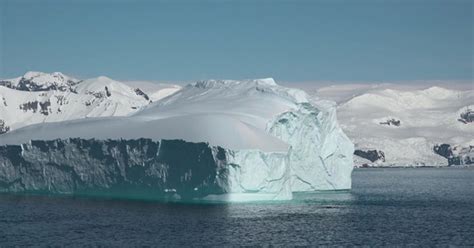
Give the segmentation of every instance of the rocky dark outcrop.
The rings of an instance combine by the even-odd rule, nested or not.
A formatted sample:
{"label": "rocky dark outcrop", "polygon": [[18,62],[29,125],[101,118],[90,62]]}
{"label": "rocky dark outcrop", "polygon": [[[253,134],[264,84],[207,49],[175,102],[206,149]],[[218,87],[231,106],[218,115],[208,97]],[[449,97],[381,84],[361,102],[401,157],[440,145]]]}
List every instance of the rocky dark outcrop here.
{"label": "rocky dark outcrop", "polygon": [[3,86],[9,88],[14,89],[14,88],[11,82],[9,81],[1,81],[0,79],[0,86]]}
{"label": "rocky dark outcrop", "polygon": [[22,103],[19,107],[20,109],[26,112],[28,111],[32,111],[34,113],[38,112],[46,116],[49,115],[50,111],[51,102],[48,100],[44,102],[41,102],[37,101]]}
{"label": "rocky dark outcrop", "polygon": [[451,145],[447,144],[437,144],[439,145],[435,145],[433,149],[435,153],[449,159],[449,158],[453,157],[453,153],[451,147]]}
{"label": "rocky dark outcrop", "polygon": [[135,88],[135,90],[134,90],[136,94],[143,97],[144,99],[149,100],[150,100],[149,96],[140,89],[139,88]]}
{"label": "rocky dark outcrop", "polygon": [[364,150],[356,149],[353,154],[368,160],[372,162],[374,162],[378,161],[385,162],[385,156],[383,151],[375,150]]}
{"label": "rocky dark outcrop", "polygon": [[205,143],[192,143],[179,140],[163,140],[159,142],[148,139],[126,140],[100,140],[72,139],[45,141],[34,141],[20,146],[14,145],[0,146],[0,188],[0,192],[31,192],[42,193],[96,195],[128,198],[190,200],[212,194],[220,194],[228,191],[226,151],[219,147],[212,147]]}
{"label": "rocky dark outcrop", "polygon": [[461,146],[454,147],[449,144],[438,144],[433,147],[433,151],[437,154],[443,157],[444,157],[448,160],[448,164],[449,166],[454,165],[465,165],[474,164],[474,148],[473,146],[467,147],[459,147]]}
{"label": "rocky dark outcrop", "polygon": [[4,120],[1,120],[0,118],[0,134],[2,134],[7,133],[10,129],[9,125],[8,127]]}
{"label": "rocky dark outcrop", "polygon": [[401,121],[393,118],[392,119],[388,119],[388,120],[384,122],[380,122],[379,124],[383,125],[387,125],[389,126],[394,125],[392,126],[397,126],[397,127],[401,125]]}
{"label": "rocky dark outcrop", "polygon": [[111,96],[111,92],[109,90],[107,86],[105,86],[105,88],[106,96],[109,97]]}
{"label": "rocky dark outcrop", "polygon": [[106,92],[97,91],[99,92],[91,91],[86,91],[86,94],[93,95],[95,98],[102,99],[106,97]]}
{"label": "rocky dark outcrop", "polygon": [[56,95],[54,96],[56,99],[56,103],[61,106],[69,103],[67,99],[64,95]]}
{"label": "rocky dark outcrop", "polygon": [[72,86],[73,86],[78,83],[71,80],[67,80],[66,84],[62,85],[56,83],[50,84],[38,84],[33,81],[29,79],[21,78],[18,84],[17,85],[13,85],[10,81],[0,81],[0,86],[4,86],[12,89],[24,91],[48,91],[52,90],[63,91],[73,91]]}
{"label": "rocky dark outcrop", "polygon": [[458,121],[465,123],[463,124],[468,124],[474,122],[474,110],[468,109],[466,111],[460,114],[460,119],[459,117]]}

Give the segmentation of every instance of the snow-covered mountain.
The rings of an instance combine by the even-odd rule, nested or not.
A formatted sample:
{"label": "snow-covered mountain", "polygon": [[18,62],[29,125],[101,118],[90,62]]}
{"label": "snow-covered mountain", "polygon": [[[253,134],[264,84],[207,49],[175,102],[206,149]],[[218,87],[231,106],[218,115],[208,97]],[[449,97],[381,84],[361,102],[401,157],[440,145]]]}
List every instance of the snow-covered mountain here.
{"label": "snow-covered mountain", "polygon": [[81,80],[75,79],[58,72],[51,73],[33,72],[27,72],[24,76],[0,81],[0,123],[0,133],[37,123],[62,121],[92,117],[125,116],[135,112],[147,105],[151,102],[172,93],[164,87],[158,96],[150,96],[139,88],[132,88],[123,83],[104,77]]}
{"label": "snow-covered mountain", "polygon": [[[474,156],[474,99],[474,90],[459,90],[447,89],[435,86],[422,89],[411,89],[407,87],[386,84],[384,85],[340,85],[321,88],[312,95],[316,98],[329,98],[338,101],[338,117],[342,127],[355,144],[356,150],[355,162],[357,166],[439,166],[451,164],[469,164]],[[434,148],[444,144],[446,149],[444,153]]]}
{"label": "snow-covered mountain", "polygon": [[182,88],[180,85],[160,82],[148,81],[123,81],[125,84],[133,88],[138,88],[147,94],[152,101],[154,102],[159,100],[174,93]]}
{"label": "snow-covered mountain", "polygon": [[[254,200],[287,200],[292,198],[292,192],[303,191],[346,189],[351,188],[351,181],[353,145],[338,125],[334,105],[325,101],[309,101],[306,92],[277,85],[272,78],[240,81],[226,80],[201,81],[187,85],[173,94],[149,105],[131,115],[120,117],[91,118],[76,120],[32,125],[3,134],[0,141],[0,163],[5,164],[0,171],[0,186],[2,191],[46,191],[57,193],[115,192],[119,188],[121,193],[137,193],[150,192],[155,197],[165,197],[170,194],[177,199],[199,199],[231,201]],[[85,83],[79,91],[97,90]],[[24,173],[24,167],[32,168]]]}
{"label": "snow-covered mountain", "polygon": [[0,80],[0,86],[4,86],[13,89],[24,91],[45,91],[52,90],[65,91],[69,91],[73,89],[73,86],[77,84],[79,80],[65,75],[59,72],[55,72],[50,74],[41,72],[35,72],[31,71],[26,73],[23,76],[12,79]]}

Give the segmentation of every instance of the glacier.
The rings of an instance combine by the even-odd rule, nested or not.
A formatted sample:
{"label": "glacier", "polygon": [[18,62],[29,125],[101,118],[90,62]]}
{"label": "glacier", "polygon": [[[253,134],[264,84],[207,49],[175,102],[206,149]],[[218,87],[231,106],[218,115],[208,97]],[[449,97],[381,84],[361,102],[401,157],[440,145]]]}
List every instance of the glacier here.
{"label": "glacier", "polygon": [[93,118],[31,125],[0,135],[0,192],[42,192],[60,194],[95,194],[131,198],[145,198],[177,200],[199,200],[232,202],[245,201],[290,200],[295,192],[350,189],[354,146],[338,125],[335,104],[327,101],[309,101],[305,91],[282,87],[272,79],[242,80],[209,80],[192,83],[128,116]]}
{"label": "glacier", "polygon": [[343,130],[355,144],[356,151],[354,162],[356,167],[405,167],[432,166],[436,167],[458,165],[465,166],[472,163],[472,153],[474,145],[474,126],[469,117],[474,105],[474,91],[471,82],[459,84],[454,81],[428,81],[423,83],[397,84],[384,83],[380,84],[347,84],[333,85],[316,89],[302,88],[310,93],[312,99],[324,98],[336,101],[338,105],[338,120]]}

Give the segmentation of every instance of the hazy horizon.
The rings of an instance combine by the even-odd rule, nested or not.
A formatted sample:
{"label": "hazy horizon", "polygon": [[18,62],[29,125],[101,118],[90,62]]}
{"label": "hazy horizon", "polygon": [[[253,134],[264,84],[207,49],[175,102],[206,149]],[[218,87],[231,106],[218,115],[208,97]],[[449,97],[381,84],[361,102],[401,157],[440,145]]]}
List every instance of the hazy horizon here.
{"label": "hazy horizon", "polygon": [[[421,89],[436,86],[457,90],[474,90],[474,80],[452,80],[448,79],[442,80],[431,79],[423,80],[374,80],[370,81],[352,80],[322,80],[300,81],[287,81],[272,77],[239,78],[202,78],[191,80],[166,80],[154,79],[144,80],[140,79],[134,80],[115,78],[102,74],[84,78],[61,72],[66,75],[79,79],[83,79],[94,78],[102,76],[108,77],[114,80],[119,81],[131,86],[138,87],[142,89],[160,89],[169,85],[176,85],[181,86],[198,81],[207,80],[244,80],[268,78],[273,78],[278,84],[289,87],[297,87],[306,90],[313,90],[328,87],[346,86],[351,85],[355,88],[366,87],[388,87],[394,89]],[[11,78],[0,78],[0,80],[10,79],[23,76],[26,72]],[[44,73],[53,73],[53,71],[41,71]]]}

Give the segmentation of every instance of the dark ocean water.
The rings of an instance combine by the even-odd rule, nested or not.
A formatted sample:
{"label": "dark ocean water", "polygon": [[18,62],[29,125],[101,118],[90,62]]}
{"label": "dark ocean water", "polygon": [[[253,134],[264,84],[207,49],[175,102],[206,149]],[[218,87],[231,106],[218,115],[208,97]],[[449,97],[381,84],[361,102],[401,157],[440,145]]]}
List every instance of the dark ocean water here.
{"label": "dark ocean water", "polygon": [[303,194],[297,195],[296,200],[290,202],[247,204],[180,204],[134,201],[65,197],[0,195],[0,246],[46,245],[61,246],[77,245],[108,246],[137,246],[141,245],[160,246],[239,246],[243,245],[314,246],[319,245],[420,246],[451,245],[474,246],[474,168],[447,168],[443,169],[424,168],[420,169],[358,169],[353,172],[353,190],[349,192]]}

